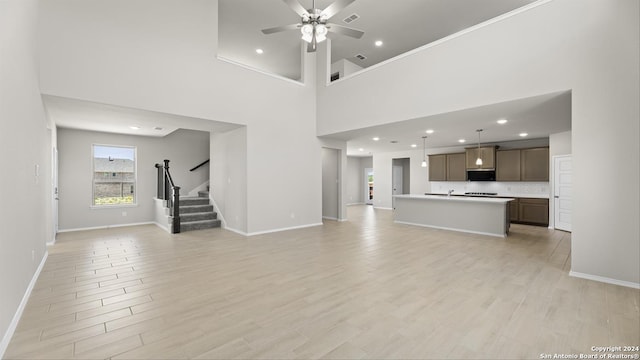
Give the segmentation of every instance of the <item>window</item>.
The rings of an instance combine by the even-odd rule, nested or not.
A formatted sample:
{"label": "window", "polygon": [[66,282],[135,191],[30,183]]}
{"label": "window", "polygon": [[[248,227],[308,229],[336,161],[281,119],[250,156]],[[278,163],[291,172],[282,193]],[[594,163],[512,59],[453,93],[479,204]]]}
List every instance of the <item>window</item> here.
{"label": "window", "polygon": [[136,204],[136,148],[124,146],[93,145],[93,196],[92,205],[97,206],[130,205]]}

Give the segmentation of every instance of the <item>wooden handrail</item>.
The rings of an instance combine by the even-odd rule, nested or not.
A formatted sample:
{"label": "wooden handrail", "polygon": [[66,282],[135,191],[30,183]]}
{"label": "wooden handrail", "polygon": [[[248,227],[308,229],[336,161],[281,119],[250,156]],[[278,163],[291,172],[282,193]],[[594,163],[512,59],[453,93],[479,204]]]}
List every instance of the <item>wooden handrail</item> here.
{"label": "wooden handrail", "polygon": [[180,195],[180,187],[175,185],[169,170],[169,160],[164,159],[164,167],[160,164],[155,164],[157,171],[157,197],[160,199],[166,200],[166,206],[170,209],[170,213],[172,217],[172,233],[180,233],[179,203]]}
{"label": "wooden handrail", "polygon": [[210,159],[208,159],[204,161],[191,169],[189,170],[192,172],[203,166],[208,163],[209,163]]}

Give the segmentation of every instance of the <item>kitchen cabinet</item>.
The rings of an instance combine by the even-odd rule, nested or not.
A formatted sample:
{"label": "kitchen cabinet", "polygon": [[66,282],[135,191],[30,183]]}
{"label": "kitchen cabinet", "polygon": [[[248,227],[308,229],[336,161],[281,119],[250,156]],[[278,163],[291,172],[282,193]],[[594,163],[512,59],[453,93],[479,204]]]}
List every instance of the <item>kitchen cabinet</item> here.
{"label": "kitchen cabinet", "polygon": [[446,181],[446,154],[441,154],[437,155],[429,155],[429,167],[428,171],[429,177],[428,181]]}
{"label": "kitchen cabinet", "polygon": [[519,198],[518,201],[518,222],[530,224],[548,226],[549,220],[549,199]]}
{"label": "kitchen cabinet", "polygon": [[502,150],[496,152],[496,181],[521,181],[521,152],[518,148],[514,150]]}
{"label": "kitchen cabinet", "polygon": [[429,181],[466,181],[465,153],[455,153],[451,154],[447,154],[429,155]]}
{"label": "kitchen cabinet", "polygon": [[465,162],[466,157],[465,153],[459,153],[455,154],[446,154],[446,181],[466,181],[466,171]]}
{"label": "kitchen cabinet", "polygon": [[546,148],[541,148],[521,149],[521,181],[549,181],[549,148],[545,147]]}
{"label": "kitchen cabinet", "polygon": [[[495,169],[495,162],[496,146],[485,146],[478,149],[477,147],[473,148],[466,148],[466,169],[472,170],[474,169],[478,170],[487,169]],[[476,165],[476,161],[479,153],[483,163],[482,165]]]}
{"label": "kitchen cabinet", "polygon": [[537,148],[504,150],[496,151],[496,181],[549,181],[549,151],[548,147]]}
{"label": "kitchen cabinet", "polygon": [[519,205],[519,200],[520,199],[516,198],[514,200],[509,203],[509,207],[510,221],[513,222],[518,222],[519,220],[519,215],[518,211]]}

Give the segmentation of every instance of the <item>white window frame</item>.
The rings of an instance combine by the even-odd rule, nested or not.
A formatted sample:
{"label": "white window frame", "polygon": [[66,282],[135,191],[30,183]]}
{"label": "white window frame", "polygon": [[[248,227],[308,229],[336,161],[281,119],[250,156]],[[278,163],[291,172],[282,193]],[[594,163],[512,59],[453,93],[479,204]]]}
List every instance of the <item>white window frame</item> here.
{"label": "white window frame", "polygon": [[[137,184],[138,174],[137,166],[138,164],[137,147],[129,145],[121,145],[103,144],[95,143],[91,145],[91,168],[92,172],[91,193],[90,207],[93,209],[108,209],[130,207],[134,207],[138,206],[137,200],[138,196],[138,188]],[[95,162],[95,146],[102,147],[122,148],[133,149],[134,163],[134,185],[133,202],[128,204],[95,204],[95,183],[96,179]]]}

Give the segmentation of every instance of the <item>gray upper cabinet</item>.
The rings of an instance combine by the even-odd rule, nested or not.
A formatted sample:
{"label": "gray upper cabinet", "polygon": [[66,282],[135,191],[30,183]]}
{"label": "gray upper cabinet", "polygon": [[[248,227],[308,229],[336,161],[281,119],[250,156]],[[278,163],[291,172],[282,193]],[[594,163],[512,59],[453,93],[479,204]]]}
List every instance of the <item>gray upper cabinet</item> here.
{"label": "gray upper cabinet", "polygon": [[446,170],[446,177],[447,181],[466,181],[466,172],[465,161],[466,157],[465,153],[459,153],[457,154],[446,154],[447,169]]}
{"label": "gray upper cabinet", "polygon": [[466,181],[465,153],[458,153],[456,154],[447,154],[429,155],[429,181]]}
{"label": "gray upper cabinet", "polygon": [[518,149],[515,150],[505,150],[496,152],[496,181],[521,181],[521,151]]}
{"label": "gray upper cabinet", "polygon": [[466,148],[466,169],[472,170],[475,169],[495,169],[495,160],[496,146],[485,146],[480,148],[480,157],[484,163],[481,165],[476,165],[476,161],[478,157],[478,148]]}
{"label": "gray upper cabinet", "polygon": [[446,181],[446,154],[442,154],[438,155],[429,155],[429,167],[428,171],[429,175],[429,181]]}
{"label": "gray upper cabinet", "polygon": [[521,152],[521,181],[549,181],[549,147],[542,148],[522,149]]}

